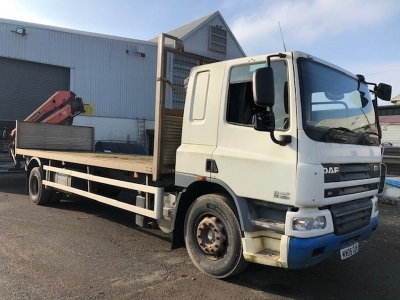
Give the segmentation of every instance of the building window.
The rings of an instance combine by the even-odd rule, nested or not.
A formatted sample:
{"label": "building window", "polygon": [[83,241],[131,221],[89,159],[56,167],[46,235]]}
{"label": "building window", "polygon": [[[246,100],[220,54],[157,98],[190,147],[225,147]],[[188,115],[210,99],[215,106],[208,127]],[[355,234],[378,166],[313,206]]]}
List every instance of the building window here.
{"label": "building window", "polygon": [[226,53],[227,41],[227,31],[221,28],[214,26],[210,26],[210,50],[212,50],[223,53]]}

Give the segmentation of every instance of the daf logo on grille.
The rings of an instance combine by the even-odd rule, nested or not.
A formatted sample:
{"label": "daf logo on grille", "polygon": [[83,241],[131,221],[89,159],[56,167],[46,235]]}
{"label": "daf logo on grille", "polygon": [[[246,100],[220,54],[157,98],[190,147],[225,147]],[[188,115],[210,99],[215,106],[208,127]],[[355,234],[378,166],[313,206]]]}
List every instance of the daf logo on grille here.
{"label": "daf logo on grille", "polygon": [[339,167],[337,166],[333,167],[328,167],[324,168],[324,174],[335,174],[339,172]]}

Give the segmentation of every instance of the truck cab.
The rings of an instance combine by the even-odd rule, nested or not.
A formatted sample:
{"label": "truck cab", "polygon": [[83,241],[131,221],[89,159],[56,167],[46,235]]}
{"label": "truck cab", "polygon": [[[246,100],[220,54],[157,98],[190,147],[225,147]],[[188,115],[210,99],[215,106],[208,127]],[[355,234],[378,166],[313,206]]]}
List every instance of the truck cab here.
{"label": "truck cab", "polygon": [[[189,79],[184,113],[181,144],[177,151],[175,180],[177,185],[185,188],[180,202],[188,201],[183,194],[202,196],[209,193],[225,196],[220,202],[228,203],[240,227],[240,243],[244,260],[279,267],[295,269],[313,265],[340,250],[342,260],[358,252],[358,242],[369,237],[378,225],[378,201],[377,196],[381,173],[380,129],[377,114],[376,93],[385,100],[390,100],[390,86],[379,84],[371,92],[363,76],[357,76],[327,62],[305,53],[295,51],[265,56],[249,57],[200,66],[193,69]],[[185,217],[185,239],[189,254],[196,265],[205,272],[220,277],[236,270],[216,272],[228,254],[228,214],[214,205],[212,198],[202,199],[204,205],[197,215]],[[266,67],[270,69],[270,76],[256,76]],[[226,263],[237,267],[245,264],[239,261]]]}

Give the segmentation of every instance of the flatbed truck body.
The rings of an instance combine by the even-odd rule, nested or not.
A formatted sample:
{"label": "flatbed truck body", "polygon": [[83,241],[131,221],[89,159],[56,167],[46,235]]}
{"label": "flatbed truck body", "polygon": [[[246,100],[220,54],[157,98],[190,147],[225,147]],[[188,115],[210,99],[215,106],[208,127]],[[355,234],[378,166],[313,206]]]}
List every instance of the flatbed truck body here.
{"label": "flatbed truck body", "polygon": [[94,167],[116,169],[122,171],[137,172],[150,175],[152,174],[153,160],[152,156],[117,153],[96,152],[94,153],[90,151],[86,152],[80,151],[56,151],[46,150],[24,149],[19,149],[18,154],[27,157],[39,157],[43,159],[61,161],[68,163],[80,164]]}

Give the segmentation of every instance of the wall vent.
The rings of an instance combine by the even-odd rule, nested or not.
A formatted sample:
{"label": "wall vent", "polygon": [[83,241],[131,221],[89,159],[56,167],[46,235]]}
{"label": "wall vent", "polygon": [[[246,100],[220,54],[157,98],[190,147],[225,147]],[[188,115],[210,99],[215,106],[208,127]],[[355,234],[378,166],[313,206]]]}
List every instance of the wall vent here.
{"label": "wall vent", "polygon": [[215,26],[210,26],[210,50],[217,51],[217,52],[226,53],[227,43],[227,31],[219,27]]}

